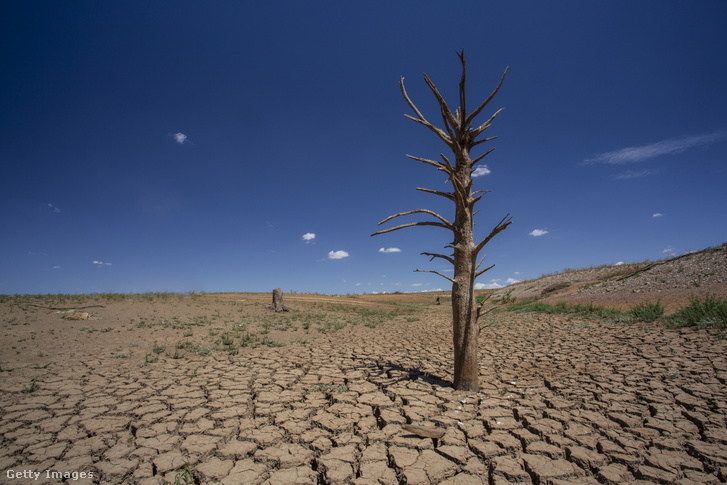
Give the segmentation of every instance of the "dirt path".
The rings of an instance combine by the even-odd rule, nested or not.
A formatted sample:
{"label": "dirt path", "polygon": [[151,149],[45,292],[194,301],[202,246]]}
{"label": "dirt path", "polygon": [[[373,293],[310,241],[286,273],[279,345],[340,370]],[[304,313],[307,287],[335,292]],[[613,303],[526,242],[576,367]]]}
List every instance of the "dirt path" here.
{"label": "dirt path", "polygon": [[[459,393],[448,387],[452,360],[450,315],[445,305],[428,309],[415,318],[399,319],[374,328],[356,325],[300,343],[274,348],[243,348],[236,356],[217,351],[208,356],[165,357],[144,366],[137,360],[90,353],[59,360],[45,367],[26,365],[0,374],[0,472],[0,483],[61,483],[59,479],[44,480],[47,471],[93,473],[93,479],[67,479],[62,483],[159,484],[175,481],[187,463],[198,483],[242,484],[343,483],[371,484],[426,483],[629,483],[716,483],[727,481],[727,342],[702,331],[665,329],[661,324],[616,325],[574,318],[506,313],[491,314],[481,337],[481,393]],[[401,428],[404,423],[445,430],[442,439],[421,438]],[[40,480],[8,477],[9,470],[41,472]]]}

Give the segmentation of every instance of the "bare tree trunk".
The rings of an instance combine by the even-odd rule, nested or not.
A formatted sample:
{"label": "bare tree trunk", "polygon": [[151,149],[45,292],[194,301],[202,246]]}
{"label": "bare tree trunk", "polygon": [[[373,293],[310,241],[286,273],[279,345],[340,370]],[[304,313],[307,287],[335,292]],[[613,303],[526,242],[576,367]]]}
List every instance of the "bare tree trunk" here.
{"label": "bare tree trunk", "polygon": [[281,288],[275,288],[272,293],[272,305],[271,309],[277,312],[285,311],[286,312],[290,310],[288,307],[284,305],[283,300],[283,294]]}
{"label": "bare tree trunk", "polygon": [[454,387],[459,390],[479,391],[478,343],[479,329],[478,320],[483,314],[481,305],[475,309],[475,279],[494,265],[478,270],[485,257],[476,262],[480,252],[492,238],[512,223],[508,213],[488,235],[477,244],[474,238],[474,206],[488,191],[472,191],[472,176],[474,165],[490,153],[491,149],[475,159],[470,159],[470,150],[478,144],[490,141],[497,137],[476,141],[477,137],[485,131],[500,111],[478,126],[472,124],[474,119],[491,100],[502,85],[507,69],[493,93],[469,115],[466,108],[465,83],[466,74],[464,52],[458,53],[462,66],[462,74],[459,86],[460,107],[453,113],[431,80],[424,74],[425,81],[435,96],[440,106],[445,130],[435,126],[428,121],[411,100],[406,92],[402,77],[400,84],[402,94],[416,116],[404,115],[409,119],[423,125],[436,134],[453,152],[455,159],[454,167],[447,157],[441,154],[444,163],[408,155],[408,157],[430,165],[447,174],[453,188],[452,193],[417,187],[418,190],[447,198],[455,204],[455,217],[453,222],[430,210],[420,209],[394,214],[378,224],[382,224],[394,218],[417,213],[432,215],[438,221],[422,221],[404,224],[372,234],[376,235],[414,226],[437,226],[452,231],[455,240],[446,247],[453,248],[453,254],[421,253],[430,257],[443,259],[454,265],[454,274],[452,278],[436,271],[426,270],[415,270],[434,273],[452,282],[453,341],[454,351]]}

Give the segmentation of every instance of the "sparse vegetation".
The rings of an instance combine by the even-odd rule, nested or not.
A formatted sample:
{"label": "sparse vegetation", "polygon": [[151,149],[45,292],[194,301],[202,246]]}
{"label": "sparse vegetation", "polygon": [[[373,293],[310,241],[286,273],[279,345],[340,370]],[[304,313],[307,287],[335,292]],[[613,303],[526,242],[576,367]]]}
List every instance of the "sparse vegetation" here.
{"label": "sparse vegetation", "polygon": [[341,393],[348,392],[350,389],[348,385],[336,384],[327,384],[323,385],[317,385],[306,390],[305,393],[306,395],[310,393],[316,392],[320,392],[325,394],[329,396],[334,393]]}
{"label": "sparse vegetation", "polygon": [[690,299],[690,305],[682,308],[678,311],[666,317],[665,321],[668,326],[675,327],[713,328],[723,330],[727,328],[727,301],[710,295],[708,295],[703,302],[695,298]]}
{"label": "sparse vegetation", "polygon": [[649,322],[655,321],[664,315],[665,307],[658,300],[657,303],[648,303],[635,305],[631,309],[631,313],[635,320]]}

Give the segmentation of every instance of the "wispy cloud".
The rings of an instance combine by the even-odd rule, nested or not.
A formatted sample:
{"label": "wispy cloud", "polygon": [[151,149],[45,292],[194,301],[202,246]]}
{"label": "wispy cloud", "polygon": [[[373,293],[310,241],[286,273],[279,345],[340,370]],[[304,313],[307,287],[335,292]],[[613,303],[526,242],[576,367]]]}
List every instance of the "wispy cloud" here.
{"label": "wispy cloud", "polygon": [[55,265],[51,267],[53,268],[51,269],[59,269],[63,268],[59,265]]}
{"label": "wispy cloud", "polygon": [[48,207],[55,213],[61,213],[61,210],[57,207],[50,203],[48,203]]}
{"label": "wispy cloud", "polygon": [[662,254],[667,254],[671,253],[673,256],[673,254],[675,250],[673,247],[669,246],[668,246],[660,252],[664,253]]}
{"label": "wispy cloud", "polygon": [[302,238],[306,243],[310,243],[311,241],[315,240],[316,236],[314,233],[307,233],[303,235]]}
{"label": "wispy cloud", "polygon": [[626,164],[639,162],[657,157],[663,155],[680,153],[694,147],[704,147],[716,142],[727,139],[727,132],[721,131],[713,133],[666,140],[641,146],[625,148],[600,154],[584,160],[584,164]]}
{"label": "wispy cloud", "polygon": [[491,170],[485,165],[483,165],[478,167],[472,172],[471,177],[478,177],[487,175],[491,173]]}
{"label": "wispy cloud", "polygon": [[393,247],[389,248],[382,248],[384,247],[380,248],[378,252],[383,253],[397,253],[401,252],[401,249]]}
{"label": "wispy cloud", "polygon": [[547,230],[537,229],[535,229],[529,233],[530,236],[537,237],[547,234],[548,232]]}
{"label": "wispy cloud", "polygon": [[341,250],[337,250],[339,251],[330,251],[328,254],[328,258],[331,259],[342,259],[348,257],[349,257],[349,253],[345,251]]}
{"label": "wispy cloud", "polygon": [[652,175],[658,172],[658,170],[646,169],[638,171],[630,171],[632,170],[622,172],[611,176],[612,180],[625,180],[644,177],[647,176]]}
{"label": "wispy cloud", "polygon": [[656,218],[663,217],[663,214],[659,213],[654,213],[652,216],[652,218]]}
{"label": "wispy cloud", "polygon": [[95,260],[91,262],[98,267],[105,266],[110,266],[113,264],[109,262],[104,262]]}

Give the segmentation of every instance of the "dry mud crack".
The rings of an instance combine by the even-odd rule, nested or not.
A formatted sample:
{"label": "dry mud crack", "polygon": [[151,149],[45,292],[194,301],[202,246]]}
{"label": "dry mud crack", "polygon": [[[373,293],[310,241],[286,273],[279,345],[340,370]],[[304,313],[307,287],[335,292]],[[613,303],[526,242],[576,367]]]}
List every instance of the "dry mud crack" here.
{"label": "dry mud crack", "polygon": [[[345,483],[368,484],[455,484],[722,483],[727,481],[727,343],[703,331],[666,329],[658,323],[625,325],[545,315],[491,314],[481,336],[481,392],[473,395],[450,389],[452,353],[448,308],[433,307],[417,321],[394,321],[371,329],[358,324],[305,343],[291,343],[283,347],[246,349],[233,357],[221,352],[178,359],[167,357],[143,367],[136,360],[81,356],[41,368],[26,367],[2,373],[0,405],[0,483],[50,483],[153,484],[172,483],[188,463],[197,483],[242,484]],[[423,438],[402,428],[403,424],[443,430],[442,438]],[[93,479],[44,479],[46,471],[93,473]],[[39,480],[9,477],[8,470],[42,472]],[[27,383],[34,377],[38,388],[28,393]]]}

